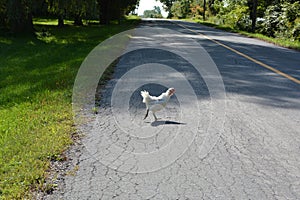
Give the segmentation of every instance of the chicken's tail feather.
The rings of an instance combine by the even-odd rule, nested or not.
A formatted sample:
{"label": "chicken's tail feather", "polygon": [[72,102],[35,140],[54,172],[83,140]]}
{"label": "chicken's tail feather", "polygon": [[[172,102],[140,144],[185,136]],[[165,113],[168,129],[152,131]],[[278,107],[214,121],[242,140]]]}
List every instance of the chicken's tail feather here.
{"label": "chicken's tail feather", "polygon": [[141,91],[141,95],[143,98],[143,103],[146,103],[150,101],[150,97],[149,92],[144,90],[145,91]]}

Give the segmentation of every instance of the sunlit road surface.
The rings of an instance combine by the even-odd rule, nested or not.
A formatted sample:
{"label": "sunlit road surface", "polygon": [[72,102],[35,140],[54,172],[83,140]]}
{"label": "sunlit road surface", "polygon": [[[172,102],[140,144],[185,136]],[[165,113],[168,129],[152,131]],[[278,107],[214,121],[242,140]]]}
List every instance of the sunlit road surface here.
{"label": "sunlit road surface", "polygon": [[[148,20],[143,22],[135,32],[116,68],[114,77],[102,91],[99,110],[94,121],[81,126],[81,130],[85,135],[81,145],[71,149],[72,161],[76,165],[65,178],[63,186],[46,199],[300,199],[300,83],[300,52],[279,47],[265,42],[218,30],[197,24],[177,21]],[[151,93],[157,95],[166,89],[170,84],[176,88],[176,96],[172,97],[165,111],[158,113],[159,121],[154,122],[151,114],[144,122],[145,106],[141,101],[140,90],[147,89]]]}

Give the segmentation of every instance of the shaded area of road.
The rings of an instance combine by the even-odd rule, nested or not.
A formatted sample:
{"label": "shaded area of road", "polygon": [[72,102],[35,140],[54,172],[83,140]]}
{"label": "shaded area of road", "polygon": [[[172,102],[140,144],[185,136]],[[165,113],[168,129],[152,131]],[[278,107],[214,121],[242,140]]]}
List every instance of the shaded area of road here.
{"label": "shaded area of road", "polygon": [[[266,69],[251,61],[244,58],[205,38],[201,37],[196,40],[203,46],[213,59],[220,71],[224,80],[227,92],[241,94],[256,97],[260,97],[261,103],[267,106],[279,106],[289,108],[300,109],[299,98],[299,85],[273,72]],[[241,36],[237,34],[229,33],[201,25],[189,23],[184,23],[186,27],[203,34],[243,53],[294,77],[300,80],[300,52],[280,47],[254,39]],[[177,29],[177,31],[188,34],[195,34],[188,30]]]}

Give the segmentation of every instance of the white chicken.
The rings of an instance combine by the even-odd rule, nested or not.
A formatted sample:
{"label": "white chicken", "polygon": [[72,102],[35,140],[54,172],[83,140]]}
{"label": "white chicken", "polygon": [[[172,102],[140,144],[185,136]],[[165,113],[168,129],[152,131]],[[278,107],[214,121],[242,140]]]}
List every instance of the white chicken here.
{"label": "white chicken", "polygon": [[145,91],[141,91],[141,95],[143,98],[143,103],[147,104],[146,105],[146,110],[147,108],[146,114],[144,118],[145,119],[147,118],[149,111],[151,111],[155,119],[156,122],[157,120],[157,118],[155,114],[156,112],[161,110],[165,107],[171,96],[175,93],[175,89],[174,88],[170,88],[165,92],[163,93],[159,96],[158,97],[149,95],[149,92],[144,90]]}

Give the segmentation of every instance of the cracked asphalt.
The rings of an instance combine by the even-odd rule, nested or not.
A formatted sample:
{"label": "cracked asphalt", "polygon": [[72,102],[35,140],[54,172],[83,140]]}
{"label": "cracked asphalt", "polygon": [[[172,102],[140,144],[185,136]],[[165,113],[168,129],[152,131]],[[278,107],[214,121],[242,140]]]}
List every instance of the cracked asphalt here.
{"label": "cracked asphalt", "polygon": [[[80,144],[72,147],[69,153],[71,164],[58,189],[45,199],[162,199],[300,199],[300,85],[253,62],[207,39],[203,34],[300,80],[300,52],[283,48],[258,40],[192,23],[157,20],[148,20],[141,23],[116,67],[114,76],[101,91],[97,91],[100,96],[98,114],[87,116],[93,118],[79,128],[84,135]],[[157,96],[169,86],[174,86],[177,94],[172,97],[166,109],[158,114],[159,121],[153,122],[151,117],[143,121],[145,106],[141,101],[140,91],[145,89]],[[190,59],[201,60],[198,71]],[[165,47],[170,47],[170,52],[159,45],[165,42]],[[211,70],[216,65],[219,74]],[[221,78],[222,85],[214,84]],[[198,50],[189,53],[188,48]],[[91,109],[95,105],[86,105]],[[113,88],[118,88],[116,95]],[[178,25],[183,25],[191,30]],[[134,72],[132,76],[128,72]]]}

